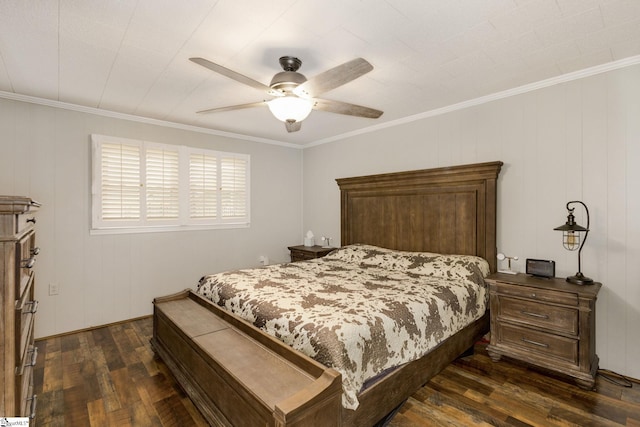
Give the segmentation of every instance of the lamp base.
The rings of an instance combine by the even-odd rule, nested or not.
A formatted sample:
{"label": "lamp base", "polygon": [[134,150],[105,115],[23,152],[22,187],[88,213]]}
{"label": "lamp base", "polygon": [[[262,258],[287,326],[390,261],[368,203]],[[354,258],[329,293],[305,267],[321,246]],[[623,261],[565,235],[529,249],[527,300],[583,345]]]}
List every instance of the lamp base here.
{"label": "lamp base", "polygon": [[579,272],[575,274],[577,275],[567,277],[566,280],[567,282],[578,285],[588,285],[593,284],[594,280],[585,276],[580,272]]}

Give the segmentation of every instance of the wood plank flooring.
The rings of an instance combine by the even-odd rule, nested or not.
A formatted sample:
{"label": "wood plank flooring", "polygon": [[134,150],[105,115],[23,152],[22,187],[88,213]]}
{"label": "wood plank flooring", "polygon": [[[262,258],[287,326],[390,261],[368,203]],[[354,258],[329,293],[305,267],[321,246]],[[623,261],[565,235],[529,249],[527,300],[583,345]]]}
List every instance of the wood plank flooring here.
{"label": "wood plank flooring", "polygon": [[[155,357],[149,343],[152,332],[152,318],[145,318],[111,326],[38,341],[38,358],[35,374],[35,387],[38,396],[36,426],[64,426],[71,427],[94,426],[207,426],[197,410],[175,382],[162,361]],[[459,359],[412,396],[401,408],[388,425],[392,427],[423,426],[468,426],[473,425],[496,426],[640,426],[640,385],[636,382],[629,388],[612,384],[599,376],[597,380],[597,392],[581,390],[567,382],[543,374],[518,363],[505,361],[493,364],[486,354],[485,345],[478,344],[474,355]]]}

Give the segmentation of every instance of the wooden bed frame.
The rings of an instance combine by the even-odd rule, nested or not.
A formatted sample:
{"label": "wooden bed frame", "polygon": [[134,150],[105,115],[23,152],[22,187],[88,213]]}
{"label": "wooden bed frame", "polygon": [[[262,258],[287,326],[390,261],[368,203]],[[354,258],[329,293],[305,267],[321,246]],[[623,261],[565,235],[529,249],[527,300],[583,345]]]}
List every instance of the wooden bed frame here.
{"label": "wooden bed frame", "polygon": [[[359,407],[354,411],[341,407],[341,376],[335,370],[325,367],[190,291],[186,290],[178,294],[154,299],[154,334],[151,344],[211,425],[328,426],[373,426],[489,331],[488,312],[480,319],[454,335],[423,357],[394,370],[358,395]],[[488,260],[492,272],[496,271],[496,201],[497,179],[503,162],[487,163],[341,179],[337,180],[341,193],[341,244],[365,243],[399,250],[478,255]]]}

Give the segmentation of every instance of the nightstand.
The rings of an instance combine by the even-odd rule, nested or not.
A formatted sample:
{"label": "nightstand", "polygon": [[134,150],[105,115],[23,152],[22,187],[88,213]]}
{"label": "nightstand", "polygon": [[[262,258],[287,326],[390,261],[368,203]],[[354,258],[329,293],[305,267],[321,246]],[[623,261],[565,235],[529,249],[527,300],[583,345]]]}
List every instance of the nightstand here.
{"label": "nightstand", "polygon": [[595,352],[595,310],[597,295],[602,285],[598,283],[580,286],[569,283],[560,278],[538,278],[523,274],[514,275],[498,273],[489,276],[486,280],[489,285],[490,304],[491,340],[487,348],[489,355],[495,363],[505,356],[523,361],[573,378],[580,387],[591,390],[594,386],[599,360]]}
{"label": "nightstand", "polygon": [[290,250],[291,260],[292,262],[308,260],[322,257],[326,255],[332,251],[337,248],[329,247],[330,248],[319,246],[320,245],[310,246],[299,245],[297,246],[291,246],[287,248]]}

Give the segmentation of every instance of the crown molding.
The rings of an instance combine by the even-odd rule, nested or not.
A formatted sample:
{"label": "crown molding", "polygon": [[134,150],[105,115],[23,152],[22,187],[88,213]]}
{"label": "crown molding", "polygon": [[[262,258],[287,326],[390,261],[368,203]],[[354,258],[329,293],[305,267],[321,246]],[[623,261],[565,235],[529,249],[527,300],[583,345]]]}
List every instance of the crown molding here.
{"label": "crown molding", "polygon": [[217,130],[179,123],[117,112],[109,110],[52,100],[9,92],[4,91],[0,91],[0,98],[34,104],[79,112],[101,116],[166,127],[231,138],[286,147],[290,148],[303,149],[301,145],[263,138]]}
{"label": "crown molding", "polygon": [[506,98],[538,90],[544,88],[608,72],[638,64],[640,63],[640,55],[619,60],[562,75],[488,95],[410,116],[361,129],[351,132],[323,139],[304,145],[304,148],[309,148],[315,146],[385,129],[428,118],[437,116]]}
{"label": "crown molding", "polygon": [[128,114],[102,109],[8,92],[0,90],[0,98],[58,108],[107,117],[166,127],[254,142],[270,144],[289,148],[304,149],[361,135],[437,116],[537,90],[548,87],[632,66],[640,63],[640,55],[635,56],[573,72],[503,91],[402,118],[322,139],[306,144],[297,144],[217,130]]}

